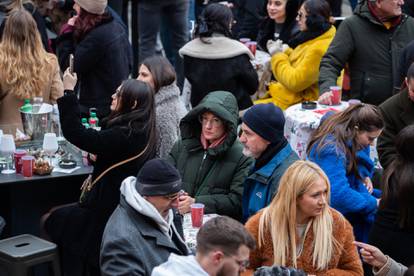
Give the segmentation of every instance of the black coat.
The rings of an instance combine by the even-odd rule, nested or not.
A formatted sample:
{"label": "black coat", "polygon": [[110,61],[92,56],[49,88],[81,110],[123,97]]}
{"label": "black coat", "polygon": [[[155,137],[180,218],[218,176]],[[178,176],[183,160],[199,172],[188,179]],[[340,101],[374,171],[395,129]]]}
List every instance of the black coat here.
{"label": "black coat", "polygon": [[79,99],[82,114],[87,114],[89,108],[94,107],[98,108],[97,116],[101,118],[109,114],[111,101],[111,96],[123,80],[127,79],[131,71],[132,65],[132,54],[127,32],[121,24],[111,17],[100,23],[87,33],[79,43],[75,44],[73,37],[73,32],[67,32],[58,37],[57,42],[57,53],[61,70],[64,71],[68,66],[69,54],[74,52],[74,71],[77,73],[79,81]]}
{"label": "black coat", "polygon": [[191,103],[194,108],[209,92],[222,90],[231,92],[236,97],[240,111],[252,106],[252,102],[249,95],[255,94],[258,86],[258,76],[251,63],[248,56],[244,54],[235,57],[219,59],[211,59],[197,58],[188,56],[184,56],[184,72],[185,76],[191,84]]}
{"label": "black coat", "polygon": [[[120,194],[119,188],[121,183],[126,177],[137,175],[139,169],[146,161],[142,157],[132,161],[111,170],[97,182],[88,195],[84,203],[61,208],[52,213],[46,223],[46,230],[54,242],[58,244],[61,250],[67,250],[73,254],[88,260],[91,265],[98,266],[99,250],[104,227],[111,214],[119,202]],[[81,123],[80,113],[77,99],[75,94],[62,96],[58,101],[61,125],[64,137],[70,142],[81,149],[98,156],[97,158],[92,176],[94,179],[110,166],[136,155],[144,149],[148,141],[144,132],[130,132],[126,126],[128,122],[120,125],[115,125],[98,131],[91,129],[85,129]]]}
{"label": "black coat", "polygon": [[379,107],[384,119],[385,127],[378,139],[377,147],[380,163],[385,170],[396,157],[395,140],[398,133],[405,127],[414,123],[414,102],[409,99],[407,89],[404,90],[390,98],[382,104]]}

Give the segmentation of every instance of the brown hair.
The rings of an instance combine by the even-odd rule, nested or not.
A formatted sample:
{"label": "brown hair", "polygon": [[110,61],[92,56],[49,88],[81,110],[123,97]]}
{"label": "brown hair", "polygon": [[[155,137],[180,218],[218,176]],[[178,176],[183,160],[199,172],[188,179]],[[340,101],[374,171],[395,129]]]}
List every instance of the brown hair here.
{"label": "brown hair", "polygon": [[176,73],[173,66],[171,64],[164,56],[155,55],[145,59],[141,64],[146,66],[151,74],[154,81],[154,92],[157,93],[160,89],[162,87],[172,84],[176,79]]}
{"label": "brown hair", "polygon": [[[344,152],[350,161],[346,172],[351,172],[360,178],[357,167],[356,153],[358,149],[356,139],[357,131],[365,131],[370,132],[383,129],[384,125],[383,118],[379,110],[376,106],[368,104],[359,104],[350,106],[342,112],[339,112],[326,119],[312,135],[307,148],[307,153],[309,156],[311,148],[317,143],[316,154],[320,152],[322,148],[330,144],[335,144],[336,148]],[[331,135],[335,139],[326,139]],[[347,146],[351,142],[351,147]]]}
{"label": "brown hair", "polygon": [[240,246],[244,245],[253,250],[255,247],[255,241],[251,235],[240,222],[225,216],[219,216],[211,219],[202,226],[197,234],[197,253],[204,255],[208,254],[211,250],[220,249],[226,255],[235,255],[240,247]]}

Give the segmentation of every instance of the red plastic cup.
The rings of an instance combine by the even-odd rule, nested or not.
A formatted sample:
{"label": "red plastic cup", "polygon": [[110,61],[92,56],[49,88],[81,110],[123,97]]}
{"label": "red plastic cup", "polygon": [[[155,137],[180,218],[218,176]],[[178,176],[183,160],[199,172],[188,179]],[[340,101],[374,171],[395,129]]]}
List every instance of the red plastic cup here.
{"label": "red plastic cup", "polygon": [[246,43],[251,41],[251,39],[249,38],[240,38],[239,41],[244,44],[246,45]]}
{"label": "red plastic cup", "polygon": [[254,57],[256,54],[257,42],[253,41],[248,41],[250,42],[246,42],[246,45],[252,53]]}
{"label": "red plastic cup", "polygon": [[204,204],[200,203],[195,203],[191,205],[191,213],[192,227],[197,228],[201,227],[203,223],[204,209]]}
{"label": "red plastic cup", "polygon": [[34,162],[34,158],[35,157],[26,155],[26,156],[21,157],[22,163],[22,173],[24,177],[31,177],[33,176]]}
{"label": "red plastic cup", "polygon": [[22,162],[21,158],[27,154],[27,152],[25,150],[19,149],[17,150],[16,150],[14,154],[15,166],[16,173],[21,173],[22,171]]}
{"label": "red plastic cup", "polygon": [[341,87],[337,86],[332,86],[331,85],[330,90],[332,93],[331,99],[332,105],[340,105],[341,103]]}

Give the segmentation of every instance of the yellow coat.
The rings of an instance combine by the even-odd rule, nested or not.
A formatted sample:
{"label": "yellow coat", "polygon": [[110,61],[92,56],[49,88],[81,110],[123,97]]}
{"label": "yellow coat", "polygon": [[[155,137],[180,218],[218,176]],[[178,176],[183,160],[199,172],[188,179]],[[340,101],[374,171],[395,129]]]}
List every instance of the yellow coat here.
{"label": "yellow coat", "polygon": [[333,25],[328,31],[318,37],[299,45],[294,49],[289,48],[283,52],[273,55],[271,61],[271,66],[273,74],[277,81],[270,83],[268,92],[263,99],[256,100],[254,104],[263,103],[273,103],[284,110],[290,106],[306,100],[311,101],[317,100],[319,95],[318,81],[319,75],[319,66],[322,58],[329,46],[337,30]]}

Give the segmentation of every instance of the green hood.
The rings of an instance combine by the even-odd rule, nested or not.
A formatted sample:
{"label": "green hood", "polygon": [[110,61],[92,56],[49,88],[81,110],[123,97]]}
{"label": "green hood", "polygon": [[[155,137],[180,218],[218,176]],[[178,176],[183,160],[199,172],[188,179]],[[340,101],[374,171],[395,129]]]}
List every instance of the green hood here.
{"label": "green hood", "polygon": [[199,115],[207,111],[211,112],[222,119],[226,123],[227,136],[224,142],[216,148],[208,149],[208,154],[213,155],[217,155],[225,151],[232,146],[237,137],[238,109],[237,101],[232,93],[224,91],[216,91],[210,93],[194,108],[181,120],[180,125],[181,135],[184,146],[189,150],[201,147],[200,139],[201,129],[201,125],[199,121]]}

